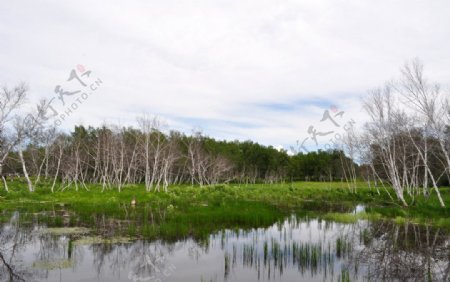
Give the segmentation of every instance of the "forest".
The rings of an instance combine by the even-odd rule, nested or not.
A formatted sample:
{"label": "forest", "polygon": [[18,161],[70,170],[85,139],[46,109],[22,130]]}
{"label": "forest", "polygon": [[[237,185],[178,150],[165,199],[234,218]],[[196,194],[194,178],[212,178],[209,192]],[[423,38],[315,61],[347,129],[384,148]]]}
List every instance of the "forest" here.
{"label": "forest", "polygon": [[[204,136],[199,133],[189,136],[173,131],[166,135],[154,127],[148,132],[132,128],[105,127],[99,128],[77,126],[71,134],[47,132],[27,145],[22,153],[25,166],[21,162],[21,158],[17,152],[11,152],[4,165],[3,173],[12,176],[23,173],[24,168],[29,175],[35,176],[34,182],[56,178],[58,183],[83,187],[85,183],[99,183],[108,188],[120,189],[125,184],[146,183],[148,191],[161,189],[166,190],[168,185],[188,183],[196,185],[206,185],[222,183],[277,183],[289,181],[341,181],[344,177],[342,162],[351,162],[342,151],[321,151],[291,156],[285,151],[265,146],[249,141],[220,141]],[[158,120],[154,119],[148,122],[156,124]]]}
{"label": "forest", "polygon": [[401,68],[401,78],[371,91],[364,97],[363,106],[369,119],[362,130],[352,129],[347,132],[341,143],[332,150],[293,154],[250,141],[233,141],[217,140],[196,131],[189,135],[168,129],[163,120],[153,116],[138,117],[136,127],[122,127],[114,125],[95,127],[76,126],[72,132],[66,133],[45,125],[46,101],[41,102],[35,113],[24,115],[22,109],[28,90],[25,83],[11,89],[4,87],[1,92],[0,147],[0,166],[4,189],[8,191],[8,179],[13,180],[15,176],[24,176],[29,192],[35,191],[35,185],[41,181],[51,184],[51,191],[69,189],[88,189],[86,184],[99,184],[104,189],[121,191],[127,184],[144,184],[147,191],[167,191],[169,185],[186,184],[203,186],[222,183],[267,184],[301,181],[344,181],[351,192],[356,192],[357,181],[362,180],[370,187],[375,187],[378,193],[383,190],[393,199],[391,187],[396,198],[405,206],[404,194],[411,196],[422,194],[426,196],[433,192],[439,197],[441,206],[446,206],[440,195],[439,187],[449,185],[450,173],[450,153],[449,106],[448,96],[437,84],[429,82],[424,76],[421,61],[412,61]]}

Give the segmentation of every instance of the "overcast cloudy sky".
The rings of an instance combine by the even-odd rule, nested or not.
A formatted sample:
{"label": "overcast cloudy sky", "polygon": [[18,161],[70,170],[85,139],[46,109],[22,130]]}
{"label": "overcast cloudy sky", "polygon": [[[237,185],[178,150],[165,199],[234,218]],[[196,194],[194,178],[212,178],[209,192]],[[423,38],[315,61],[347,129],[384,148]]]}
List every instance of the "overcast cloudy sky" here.
{"label": "overcast cloudy sky", "polygon": [[[74,81],[67,82],[71,70],[79,64],[92,71],[90,78],[101,78],[103,83],[60,127],[67,129],[77,123],[97,125],[104,123],[135,124],[136,116],[144,113],[157,115],[167,121],[169,127],[189,132],[193,129],[200,129],[209,136],[228,139],[249,139],[268,145],[288,147],[309,136],[306,129],[311,125],[320,130],[322,114],[333,105],[346,113],[335,120],[340,123],[352,119],[358,124],[365,122],[360,107],[360,98],[368,90],[397,75],[399,67],[407,60],[418,57],[424,62],[428,75],[441,82],[447,82],[450,76],[450,1],[414,1],[410,0],[354,1],[225,0],[185,1],[12,1],[0,0],[0,84],[14,85],[21,80],[30,85],[30,102],[55,97],[54,87],[59,84],[65,89],[75,86]],[[61,109],[61,101],[55,100],[55,104]]]}

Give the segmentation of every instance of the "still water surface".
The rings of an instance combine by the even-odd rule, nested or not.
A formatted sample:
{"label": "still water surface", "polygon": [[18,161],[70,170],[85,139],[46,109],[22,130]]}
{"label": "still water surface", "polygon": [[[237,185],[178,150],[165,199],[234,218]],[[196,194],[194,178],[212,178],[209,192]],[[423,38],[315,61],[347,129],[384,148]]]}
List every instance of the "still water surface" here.
{"label": "still water surface", "polygon": [[409,224],[400,225],[382,221],[372,222],[362,220],[352,224],[329,222],[309,217],[290,216],[268,227],[217,231],[200,241],[189,238],[167,241],[162,238],[156,241],[130,240],[124,237],[104,238],[83,229],[50,229],[36,222],[25,224],[20,221],[21,215],[15,212],[0,227],[0,281],[187,281],[381,281],[448,281],[450,272],[449,234],[441,230]]}

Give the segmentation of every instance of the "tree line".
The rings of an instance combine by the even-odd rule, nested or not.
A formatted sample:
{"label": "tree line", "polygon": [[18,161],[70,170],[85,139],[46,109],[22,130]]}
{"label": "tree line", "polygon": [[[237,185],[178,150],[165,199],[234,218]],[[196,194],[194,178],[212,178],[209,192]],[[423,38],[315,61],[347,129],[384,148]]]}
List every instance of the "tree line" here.
{"label": "tree line", "polygon": [[319,181],[345,180],[351,192],[356,192],[358,179],[363,179],[380,194],[380,188],[406,205],[405,195],[412,197],[436,193],[442,206],[445,206],[439,187],[450,184],[450,120],[449,91],[424,77],[422,62],[415,60],[408,63],[402,68],[400,77],[370,91],[363,99],[363,107],[370,121],[359,131],[352,127],[334,150],[295,154],[291,156],[286,151],[248,141],[221,141],[205,136],[198,132],[188,135],[175,131],[167,131],[163,122],[156,117],[141,116],[138,120],[137,127],[122,127],[114,125],[106,125],[97,128],[78,126],[70,133],[59,132],[55,128],[43,126],[48,103],[44,100],[39,103],[32,115],[25,115],[24,106],[28,89],[23,83],[13,88],[3,87],[0,92],[0,171],[4,188],[8,190],[7,177],[19,173],[25,177],[30,192],[42,180],[50,181],[52,190],[73,187],[77,189],[88,189],[87,184],[99,184],[105,189],[122,189],[124,185],[143,183],[148,191],[166,191],[169,185],[186,183],[199,186],[221,183],[271,183],[302,180]]}
{"label": "tree line", "polygon": [[3,163],[3,180],[5,188],[8,189],[6,176],[12,176],[18,173],[25,176],[30,191],[34,191],[35,185],[41,181],[52,182],[51,190],[73,187],[77,189],[88,189],[87,184],[93,183],[102,185],[103,189],[122,189],[124,185],[143,183],[148,191],[167,191],[168,185],[177,184],[207,185],[232,182],[241,184],[270,183],[299,180],[324,181],[342,179],[343,175],[339,169],[342,157],[349,161],[340,151],[301,153],[291,157],[285,150],[279,150],[250,141],[243,142],[218,140],[205,136],[198,132],[188,135],[175,131],[163,132],[162,123],[158,118],[142,117],[138,119],[139,128],[114,126],[90,127],[78,126],[69,134],[50,129],[35,131],[24,146],[11,150]]}

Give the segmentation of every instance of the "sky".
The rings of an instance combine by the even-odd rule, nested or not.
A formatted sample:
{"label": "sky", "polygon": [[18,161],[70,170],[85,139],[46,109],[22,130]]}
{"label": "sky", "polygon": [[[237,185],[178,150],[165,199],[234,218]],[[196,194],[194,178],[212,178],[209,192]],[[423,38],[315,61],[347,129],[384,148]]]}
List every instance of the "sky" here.
{"label": "sky", "polygon": [[[288,149],[304,141],[305,150],[313,150],[334,142],[346,123],[362,126],[366,119],[361,107],[361,98],[371,89],[398,75],[400,66],[414,58],[421,58],[428,77],[445,84],[450,76],[450,1],[383,0],[379,1],[317,1],[264,0],[150,1],[12,1],[0,0],[0,84],[10,87],[25,81],[29,86],[29,105],[33,106],[41,99],[52,100],[53,110],[49,123],[54,123],[62,130],[69,130],[76,124],[99,126],[103,124],[137,125],[136,118],[143,115],[158,116],[163,122],[165,129],[175,129],[188,133],[199,130],[211,137],[229,140],[251,140],[267,145]],[[57,85],[65,94],[54,92]],[[333,121],[323,116],[327,110]],[[316,132],[317,144],[311,139]]]}

